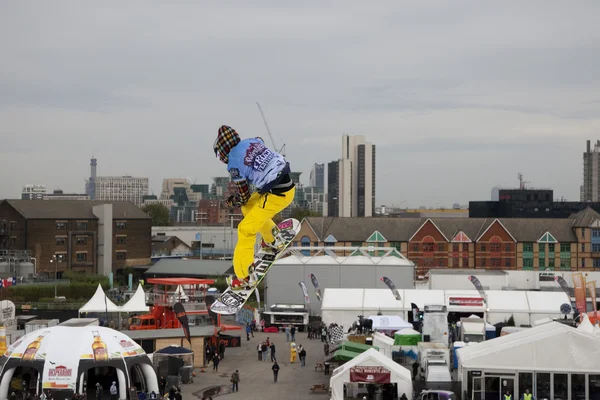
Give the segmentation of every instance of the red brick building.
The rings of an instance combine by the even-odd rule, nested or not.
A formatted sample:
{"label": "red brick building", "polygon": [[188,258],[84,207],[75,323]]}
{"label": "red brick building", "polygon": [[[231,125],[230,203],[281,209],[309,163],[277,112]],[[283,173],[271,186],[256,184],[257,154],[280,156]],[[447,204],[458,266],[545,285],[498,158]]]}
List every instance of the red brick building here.
{"label": "red brick building", "polygon": [[[298,247],[319,246],[354,247],[393,247],[416,264],[417,275],[424,276],[430,268],[473,268],[507,270],[600,270],[600,214],[589,208],[567,218],[561,219],[497,219],[475,218],[373,218],[311,217],[303,220],[301,232],[297,236],[293,245]],[[341,255],[351,255],[353,250],[343,251]]]}

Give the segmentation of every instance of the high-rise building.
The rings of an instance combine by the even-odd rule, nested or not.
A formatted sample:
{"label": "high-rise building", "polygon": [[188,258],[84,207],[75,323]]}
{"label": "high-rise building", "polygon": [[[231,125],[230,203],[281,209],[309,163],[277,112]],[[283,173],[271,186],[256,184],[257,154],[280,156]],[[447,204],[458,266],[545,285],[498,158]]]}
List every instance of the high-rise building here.
{"label": "high-rise building", "polygon": [[119,176],[100,176],[95,178],[95,199],[102,201],[130,201],[137,205],[138,207],[142,205],[144,196],[148,195],[149,191],[149,179],[145,177]]}
{"label": "high-rise building", "polygon": [[332,217],[339,217],[339,204],[338,197],[339,199],[340,177],[340,160],[328,162],[327,175],[327,185],[328,189],[326,199],[327,197],[327,216]]}
{"label": "high-rise building", "polygon": [[[375,145],[366,141],[363,135],[356,136],[342,135],[342,156],[337,165],[337,189],[330,184],[335,180],[335,171],[329,171],[328,176],[328,190],[337,192],[337,196],[328,196],[328,214],[331,215],[336,209],[339,217],[372,217],[375,213],[375,190],[376,158]],[[332,200],[337,202],[337,205],[331,204]]]}
{"label": "high-rise building", "polygon": [[587,201],[596,202],[600,201],[600,140],[598,140],[594,146],[593,151],[591,148],[591,141],[587,139],[587,144],[586,151],[583,155],[583,184],[580,191],[581,201]]}
{"label": "high-rise building", "polygon": [[43,200],[47,192],[46,185],[36,185],[28,184],[23,187],[21,197],[22,200]]}
{"label": "high-rise building", "polygon": [[97,159],[93,157],[93,158],[90,159],[90,175],[89,180],[86,181],[86,189],[85,191],[91,200],[95,200],[95,192],[96,188],[95,183],[97,175]]}
{"label": "high-rise building", "polygon": [[310,173],[309,180],[309,186],[317,188],[324,188],[324,182],[325,164],[319,164],[315,163],[312,168]]}
{"label": "high-rise building", "polygon": [[175,188],[185,188],[187,192],[190,188],[190,183],[188,179],[184,178],[171,178],[167,179],[163,179],[162,188],[160,199],[164,200],[169,199],[175,194]]}

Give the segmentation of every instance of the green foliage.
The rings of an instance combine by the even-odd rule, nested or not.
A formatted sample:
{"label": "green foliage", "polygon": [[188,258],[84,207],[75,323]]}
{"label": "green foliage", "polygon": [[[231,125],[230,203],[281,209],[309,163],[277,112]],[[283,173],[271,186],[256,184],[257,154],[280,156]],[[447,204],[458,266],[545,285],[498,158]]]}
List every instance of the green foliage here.
{"label": "green foliage", "polygon": [[507,320],[505,322],[507,326],[510,326],[514,327],[515,326],[515,322],[514,317],[512,314],[511,317]]}
{"label": "green foliage", "polygon": [[300,221],[307,217],[321,217],[322,215],[318,213],[314,212],[310,210],[299,208],[294,208],[291,213],[291,218],[294,218]]}
{"label": "green foliage", "polygon": [[[41,284],[37,285],[21,285],[13,286],[8,288],[2,289],[2,295],[4,299],[9,299],[15,302],[21,302],[32,303],[48,301],[54,301],[54,294],[55,286],[50,284]],[[69,284],[57,284],[57,296],[64,296],[68,302],[87,302],[94,294],[99,283],[81,282],[72,282]],[[108,290],[108,281],[103,286],[104,290]]]}
{"label": "green foliage", "polygon": [[146,205],[142,207],[142,211],[146,212],[152,219],[152,226],[166,226],[170,225],[170,214],[169,210],[165,205],[161,204],[149,204],[151,205]]}
{"label": "green foliage", "polygon": [[72,283],[82,283],[93,284],[95,288],[99,283],[105,288],[109,288],[109,278],[103,275],[94,275],[81,272],[65,271],[63,274],[63,279],[67,279]]}

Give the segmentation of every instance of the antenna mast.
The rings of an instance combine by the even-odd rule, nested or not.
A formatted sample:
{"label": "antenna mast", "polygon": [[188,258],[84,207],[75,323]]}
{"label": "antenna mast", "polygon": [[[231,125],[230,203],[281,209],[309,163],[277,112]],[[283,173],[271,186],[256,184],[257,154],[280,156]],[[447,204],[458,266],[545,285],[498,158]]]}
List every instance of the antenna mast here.
{"label": "antenna mast", "polygon": [[277,146],[274,139],[269,126],[265,115],[259,103],[260,102],[256,102],[265,125],[267,132],[276,151],[285,157],[285,142],[279,150],[277,150]]}

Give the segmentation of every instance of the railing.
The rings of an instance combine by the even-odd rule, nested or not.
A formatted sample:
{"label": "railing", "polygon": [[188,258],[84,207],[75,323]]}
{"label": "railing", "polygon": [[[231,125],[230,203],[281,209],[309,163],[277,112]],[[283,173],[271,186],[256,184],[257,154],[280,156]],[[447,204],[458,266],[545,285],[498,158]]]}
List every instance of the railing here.
{"label": "railing", "polygon": [[16,310],[21,311],[46,310],[78,310],[86,303],[65,303],[61,302],[43,303],[38,302],[34,303],[28,302],[14,302]]}

